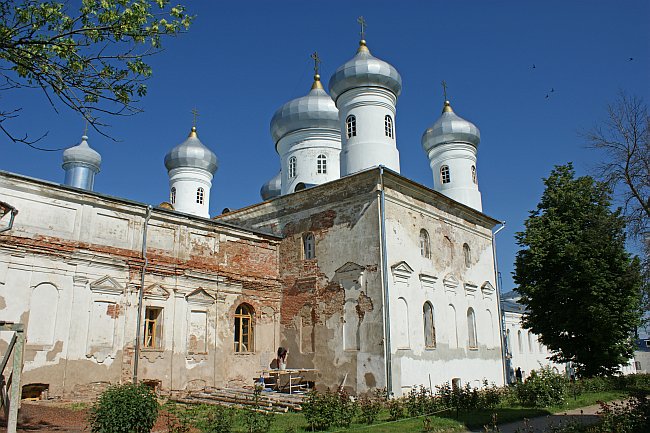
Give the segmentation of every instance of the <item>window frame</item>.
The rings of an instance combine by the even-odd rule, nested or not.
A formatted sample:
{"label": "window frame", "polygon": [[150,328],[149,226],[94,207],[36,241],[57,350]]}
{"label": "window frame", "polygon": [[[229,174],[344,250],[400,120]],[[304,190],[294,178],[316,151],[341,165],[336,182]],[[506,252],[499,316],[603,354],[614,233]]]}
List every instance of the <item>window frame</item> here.
{"label": "window frame", "polygon": [[444,165],[440,167],[440,179],[442,184],[447,184],[451,182],[450,169],[448,165]]}
{"label": "window frame", "polygon": [[346,117],[346,136],[349,140],[349,138],[357,136],[357,134],[356,116],[352,114],[351,114]]}
{"label": "window frame", "polygon": [[474,309],[470,306],[467,311],[468,333],[468,348],[471,350],[478,350],[478,336],[476,326],[476,315]]}
{"label": "window frame", "polygon": [[172,187],[170,191],[170,200],[172,205],[175,204],[176,200],[176,187]]}
{"label": "window frame", "polygon": [[387,114],[386,116],[385,114],[385,135],[390,138],[394,138],[394,133],[393,120],[391,116]]}
{"label": "window frame", "polygon": [[235,353],[254,353],[255,349],[254,342],[254,321],[255,313],[253,307],[245,303],[237,305],[234,316],[234,332],[233,336],[234,350]]}
{"label": "window frame", "polygon": [[315,249],[315,236],[310,232],[304,234],[302,238],[303,246],[303,258],[306,260],[312,260],[316,258]]}
{"label": "window frame", "polygon": [[431,259],[430,237],[427,230],[424,228],[420,230],[419,238],[420,256],[427,259]]}
{"label": "window frame", "polygon": [[204,204],[204,200],[205,192],[203,187],[199,187],[197,188],[196,199],[196,203],[199,204],[203,205]]}
{"label": "window frame", "polygon": [[476,168],[473,164],[471,167],[472,181],[475,184],[477,184],[477,177]]}
{"label": "window frame", "polygon": [[[437,347],[437,343],[435,325],[435,320],[434,307],[430,301],[426,301],[423,305],[423,309],[424,343],[425,349],[434,349]],[[427,330],[427,305],[429,308],[429,327]],[[429,339],[431,343],[427,343]]]}
{"label": "window frame", "polygon": [[[143,350],[163,350],[163,328],[164,308],[157,306],[145,306],[143,325],[142,346]],[[150,312],[156,314],[150,318]]]}
{"label": "window frame", "polygon": [[317,174],[327,174],[327,156],[323,154],[319,154],[317,157]]}
{"label": "window frame", "polygon": [[297,159],[295,156],[291,156],[288,161],[288,175],[289,179],[294,179],[297,175]]}

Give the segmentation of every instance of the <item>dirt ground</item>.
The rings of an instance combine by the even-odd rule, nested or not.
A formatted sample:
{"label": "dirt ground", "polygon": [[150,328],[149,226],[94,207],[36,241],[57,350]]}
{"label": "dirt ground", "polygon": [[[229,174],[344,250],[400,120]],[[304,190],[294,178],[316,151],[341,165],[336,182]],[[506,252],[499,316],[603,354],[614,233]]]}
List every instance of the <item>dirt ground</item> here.
{"label": "dirt ground", "polygon": [[[86,419],[88,412],[87,405],[84,406],[67,402],[37,401],[33,402],[23,401],[19,411],[18,432],[28,433],[49,432],[53,432],[86,433],[90,432]],[[0,432],[6,431],[6,420],[0,409]],[[152,432],[164,432],[165,430],[162,420],[159,420]]]}

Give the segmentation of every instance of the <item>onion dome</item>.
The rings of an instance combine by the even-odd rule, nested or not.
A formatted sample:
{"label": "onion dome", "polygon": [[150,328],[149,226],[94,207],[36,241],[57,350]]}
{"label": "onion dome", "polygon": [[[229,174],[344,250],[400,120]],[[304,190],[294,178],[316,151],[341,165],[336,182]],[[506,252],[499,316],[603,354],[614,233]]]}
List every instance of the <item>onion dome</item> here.
{"label": "onion dome", "polygon": [[424,149],[427,153],[433,148],[439,145],[452,142],[462,142],[470,144],[477,148],[480,141],[480,131],[474,124],[456,115],[452,109],[449,101],[445,101],[443,110],[441,115],[435,123],[424,132],[421,142]]}
{"label": "onion dome", "polygon": [[397,96],[401,93],[402,85],[402,79],[396,68],[386,62],[371,55],[364,39],[362,39],[359,44],[360,45],[356,55],[350,60],[338,68],[331,78],[329,84],[329,88],[332,99],[336,101],[342,93],[353,88],[364,87],[378,87],[387,89]]}
{"label": "onion dome", "polygon": [[302,97],[294,99],[286,103],[277,110],[272,118],[270,126],[271,134],[273,139],[276,144],[282,137],[291,132],[303,129],[316,128],[333,129],[331,130],[340,131],[340,126],[338,114],[338,110],[332,99],[324,90],[320,80],[320,75],[316,74],[314,77],[314,82],[309,93]]}
{"label": "onion dome", "polygon": [[165,165],[168,171],[182,167],[202,169],[214,174],[218,167],[218,160],[216,156],[212,151],[202,144],[198,137],[195,126],[193,126],[191,132],[186,140],[169,151],[165,157]]}
{"label": "onion dome", "polygon": [[80,144],[66,149],[63,153],[63,161],[62,168],[65,170],[74,166],[87,166],[95,172],[99,172],[102,159],[100,154],[91,148],[89,146],[87,142],[88,137],[84,135]]}
{"label": "onion dome", "polygon": [[281,195],[281,172],[278,172],[278,174],[265,183],[261,188],[260,193],[262,200],[266,201]]}

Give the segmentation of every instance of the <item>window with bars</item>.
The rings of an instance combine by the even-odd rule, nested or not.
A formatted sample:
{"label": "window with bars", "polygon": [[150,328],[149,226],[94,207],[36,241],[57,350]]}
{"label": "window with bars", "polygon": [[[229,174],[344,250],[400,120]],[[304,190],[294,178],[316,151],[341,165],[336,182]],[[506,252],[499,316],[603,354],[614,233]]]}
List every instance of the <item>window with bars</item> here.
{"label": "window with bars", "polygon": [[445,165],[440,168],[441,183],[442,182],[443,184],[450,183],[450,171],[449,166]]}
{"label": "window with bars", "polygon": [[176,188],[174,187],[171,188],[170,196],[171,204],[175,204],[176,196]]}
{"label": "window with bars", "polygon": [[393,121],[391,116],[386,114],[385,119],[385,135],[390,138],[394,137],[393,125]]}
{"label": "window with bars", "polygon": [[430,242],[428,232],[424,229],[420,229],[419,241],[420,253],[421,257],[428,258],[430,258]]}
{"label": "window with bars", "polygon": [[204,189],[201,187],[200,186],[197,190],[197,194],[196,201],[198,204],[203,204],[204,202]]}
{"label": "window with bars", "polygon": [[425,348],[435,348],[436,346],[435,321],[434,323],[434,312],[432,304],[430,302],[426,302],[423,306],[424,331],[425,343]]}
{"label": "window with bars", "polygon": [[254,312],[251,306],[244,304],[240,304],[235,311],[234,347],[234,351],[238,353],[253,352],[254,350],[254,331],[253,324]]}
{"label": "window with bars", "polygon": [[327,172],[327,157],[322,154],[317,156],[317,173],[320,174],[326,174]]}
{"label": "window with bars", "polygon": [[313,233],[307,233],[303,238],[304,255],[304,259],[315,259],[315,239]]}
{"label": "window with bars", "polygon": [[162,348],[162,325],[163,309],[158,307],[146,307],[145,310],[143,339],[143,348],[152,349],[158,349]]}
{"label": "window with bars", "polygon": [[289,159],[288,170],[288,174],[289,178],[294,178],[296,177],[297,169],[297,161],[296,157],[290,157]]}
{"label": "window with bars", "polygon": [[347,138],[350,138],[357,135],[356,121],[356,117],[353,115],[349,115],[346,119],[346,124]]}

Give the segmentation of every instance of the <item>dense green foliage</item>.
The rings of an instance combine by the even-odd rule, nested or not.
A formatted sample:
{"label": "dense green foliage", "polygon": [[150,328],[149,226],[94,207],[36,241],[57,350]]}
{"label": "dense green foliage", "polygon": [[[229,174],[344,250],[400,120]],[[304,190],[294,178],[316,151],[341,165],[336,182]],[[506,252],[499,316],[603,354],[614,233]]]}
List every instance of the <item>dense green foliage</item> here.
{"label": "dense green foliage", "polygon": [[631,333],[640,322],[641,275],[638,259],[632,260],[625,250],[624,220],[618,211],[610,211],[610,196],[607,186],[587,176],[575,178],[572,164],[556,167],[544,182],[546,187],[539,204],[526,221],[524,231],[516,234],[517,242],[522,249],[517,253],[514,280],[518,285],[517,291],[522,295],[521,302],[528,307],[522,322],[553,352],[551,359],[558,362],[574,361],[581,376],[590,376],[612,373],[632,356]]}
{"label": "dense green foliage", "polygon": [[[181,5],[170,6],[168,0],[82,0],[78,2],[62,1],[0,0],[0,90],[5,93],[18,88],[34,88],[42,90],[55,108],[60,103],[80,113],[95,126],[103,124],[97,120],[100,115],[131,114],[138,110],[132,106],[133,98],[145,95],[147,90],[143,81],[152,74],[151,68],[143,59],[160,50],[162,36],[174,35],[188,28],[192,19]],[[26,141],[11,133],[2,123],[15,116],[21,107],[0,107],[0,129],[14,141]]]}
{"label": "dense green foliage", "polygon": [[522,406],[539,407],[555,406],[563,403],[567,395],[569,381],[563,376],[556,373],[548,366],[539,370],[533,370],[530,375],[521,383],[517,383],[515,386],[517,398],[519,402]]}
{"label": "dense green foliage", "polygon": [[112,386],[102,393],[89,412],[89,423],[92,433],[149,433],[157,420],[159,406],[154,392],[145,385],[137,384],[123,384],[125,385]]}

